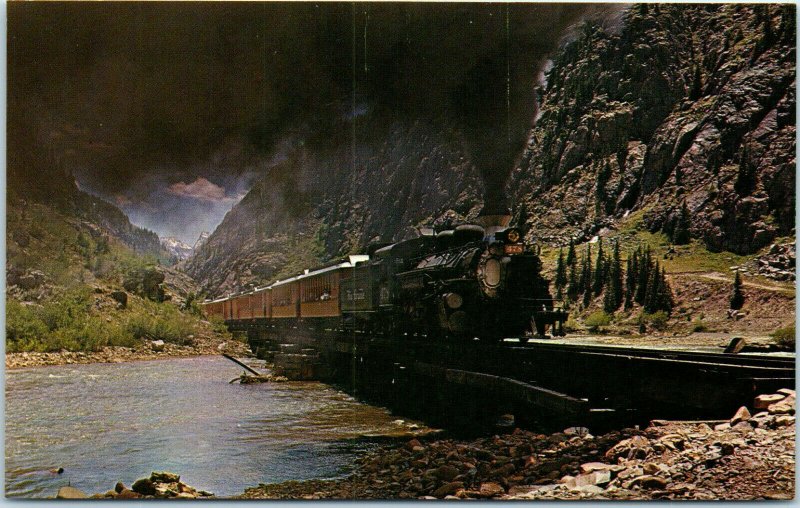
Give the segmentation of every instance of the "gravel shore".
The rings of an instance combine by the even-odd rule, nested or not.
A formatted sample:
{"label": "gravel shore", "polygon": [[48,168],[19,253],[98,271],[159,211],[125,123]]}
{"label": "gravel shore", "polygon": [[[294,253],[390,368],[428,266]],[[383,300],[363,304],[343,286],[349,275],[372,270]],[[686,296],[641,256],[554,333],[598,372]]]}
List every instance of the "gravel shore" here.
{"label": "gravel shore", "polygon": [[6,369],[72,364],[105,363],[120,363],[125,362],[218,354],[225,353],[237,356],[248,356],[252,354],[247,344],[240,341],[211,336],[209,337],[196,337],[192,345],[181,345],[144,341],[139,345],[133,348],[121,347],[107,347],[95,352],[80,352],[64,351],[44,353],[31,352],[13,353],[6,353],[5,363]]}
{"label": "gravel shore", "polygon": [[740,409],[729,422],[686,422],[654,421],[645,430],[627,429],[593,437],[585,428],[572,428],[548,436],[518,429],[508,434],[473,440],[412,440],[402,445],[390,446],[362,457],[356,473],[342,480],[287,482],[250,488],[240,497],[248,499],[554,499],[606,499],[627,500],[672,499],[724,500],[790,499],[794,496],[795,443],[794,391],[773,395],[773,403],[752,415],[745,409]]}

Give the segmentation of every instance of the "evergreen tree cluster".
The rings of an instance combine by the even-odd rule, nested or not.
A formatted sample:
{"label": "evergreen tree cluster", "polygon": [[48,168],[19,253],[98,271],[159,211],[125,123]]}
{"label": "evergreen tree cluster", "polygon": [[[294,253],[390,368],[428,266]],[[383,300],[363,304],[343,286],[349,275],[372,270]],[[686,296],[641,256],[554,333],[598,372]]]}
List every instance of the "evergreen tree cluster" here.
{"label": "evergreen tree cluster", "polygon": [[562,248],[559,252],[554,281],[556,292],[556,298],[565,300],[567,304],[581,301],[584,307],[588,307],[594,297],[603,296],[603,307],[605,312],[612,313],[622,307],[629,310],[635,304],[641,305],[648,314],[660,311],[671,312],[674,302],[671,289],[667,280],[664,268],[660,266],[659,261],[652,255],[649,247],[644,248],[640,247],[630,253],[623,271],[619,243],[614,241],[610,254],[605,251],[602,239],[597,244],[597,253],[593,263],[591,245],[587,244],[580,261],[576,253],[574,241],[570,241],[566,257]]}

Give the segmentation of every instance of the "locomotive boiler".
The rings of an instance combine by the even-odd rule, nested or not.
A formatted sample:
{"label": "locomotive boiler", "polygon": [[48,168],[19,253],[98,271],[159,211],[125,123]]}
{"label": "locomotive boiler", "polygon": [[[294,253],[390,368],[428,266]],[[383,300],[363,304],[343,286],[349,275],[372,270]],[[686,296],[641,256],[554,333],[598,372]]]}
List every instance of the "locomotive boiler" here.
{"label": "locomotive boiler", "polygon": [[541,275],[542,267],[537,246],[524,244],[519,229],[508,227],[511,217],[507,215],[488,215],[477,218],[476,224],[465,224],[439,232],[423,231],[415,238],[384,246],[372,246],[366,255],[352,256],[253,291],[205,303],[206,314],[221,316],[232,328],[258,326],[271,327],[299,326],[312,329],[361,332],[396,337],[411,336],[436,338],[500,340],[506,337],[518,337],[525,342],[530,335],[544,336],[549,327],[552,335],[562,335],[567,313],[555,306],[549,290],[549,282]]}

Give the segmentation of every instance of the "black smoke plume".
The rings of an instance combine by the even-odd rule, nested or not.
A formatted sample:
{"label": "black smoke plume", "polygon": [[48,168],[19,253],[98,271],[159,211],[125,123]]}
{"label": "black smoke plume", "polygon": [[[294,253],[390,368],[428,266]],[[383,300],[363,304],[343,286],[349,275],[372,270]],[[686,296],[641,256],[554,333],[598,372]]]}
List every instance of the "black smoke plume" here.
{"label": "black smoke plume", "polygon": [[8,4],[8,156],[10,185],[27,181],[35,166],[55,158],[65,170],[81,176],[93,189],[108,196],[123,194],[132,199],[139,182],[156,175],[168,185],[194,181],[199,175],[219,183],[220,168],[212,163],[218,153],[230,154],[223,167],[227,178],[236,177],[274,156],[277,146],[286,139],[301,139],[313,146],[330,148],[350,141],[351,125],[362,117],[379,126],[399,121],[430,121],[454,130],[484,178],[486,189],[485,211],[505,209],[503,186],[522,148],[535,111],[534,83],[544,63],[570,27],[583,17],[609,9],[598,4],[400,3],[250,3],[86,2],[28,3],[18,2]]}

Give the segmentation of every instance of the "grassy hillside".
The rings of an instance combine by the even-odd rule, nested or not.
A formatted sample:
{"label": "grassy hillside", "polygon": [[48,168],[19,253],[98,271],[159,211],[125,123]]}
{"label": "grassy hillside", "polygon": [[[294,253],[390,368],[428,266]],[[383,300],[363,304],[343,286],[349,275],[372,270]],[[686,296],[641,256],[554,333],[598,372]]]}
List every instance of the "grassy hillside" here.
{"label": "grassy hillside", "polygon": [[[672,312],[649,316],[639,304],[626,308],[622,306],[614,313],[603,313],[605,292],[592,297],[588,306],[581,301],[567,302],[571,315],[569,327],[574,332],[595,332],[634,335],[645,329],[648,334],[669,335],[695,333],[741,334],[748,336],[767,336],[778,330],[794,326],[795,284],[791,280],[782,281],[767,277],[758,272],[759,261],[768,258],[773,247],[766,247],[751,255],[739,255],[728,251],[711,252],[700,239],[693,239],[685,245],[674,245],[666,233],[651,233],[643,220],[646,210],[631,214],[613,227],[602,230],[591,243],[593,255],[592,267],[596,264],[598,240],[602,238],[606,255],[610,253],[614,242],[619,242],[624,277],[625,264],[631,253],[639,247],[649,247],[653,257],[665,271],[674,301]],[[555,277],[558,257],[561,250],[566,257],[568,247],[543,246],[542,253],[545,269],[551,279]],[[736,272],[739,272],[743,284],[744,304],[733,312],[729,306]],[[586,243],[575,246],[579,266],[586,249]],[[794,238],[777,238],[775,245],[784,246],[794,245]]]}
{"label": "grassy hillside", "polygon": [[188,279],[160,264],[163,260],[151,254],[139,254],[109,230],[93,222],[72,216],[43,204],[9,201],[7,217],[7,239],[6,350],[10,352],[29,351],[95,351],[105,346],[133,347],[145,340],[159,340],[188,346],[196,339],[221,331],[221,327],[201,319],[196,303],[196,289]]}

